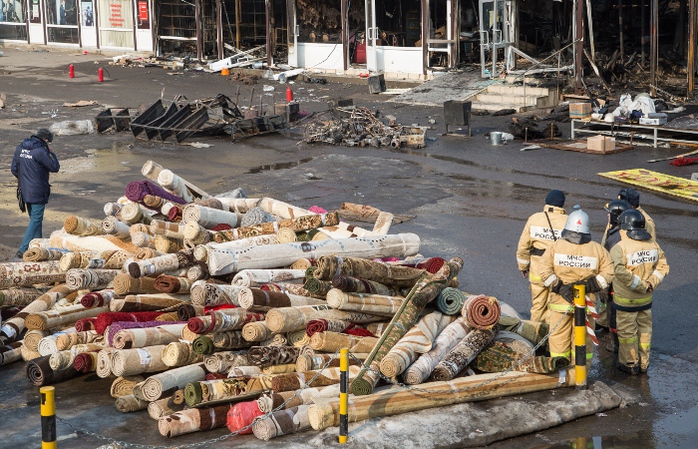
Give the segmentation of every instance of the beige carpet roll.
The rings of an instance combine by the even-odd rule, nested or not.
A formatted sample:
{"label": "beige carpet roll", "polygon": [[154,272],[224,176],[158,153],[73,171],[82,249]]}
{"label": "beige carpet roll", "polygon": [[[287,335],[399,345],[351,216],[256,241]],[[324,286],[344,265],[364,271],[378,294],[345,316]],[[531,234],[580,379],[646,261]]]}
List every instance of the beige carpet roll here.
{"label": "beige carpet roll", "polygon": [[50,335],[50,332],[47,330],[28,330],[25,334],[23,340],[23,345],[29,350],[35,352],[39,352],[39,345],[43,339]]}
{"label": "beige carpet roll", "polygon": [[193,283],[190,290],[192,304],[204,306],[214,306],[226,304],[234,305],[240,307],[238,296],[243,287],[222,284],[217,284],[211,283],[201,280]]}
{"label": "beige carpet roll", "polygon": [[[163,417],[167,416],[184,409],[185,405],[184,403],[175,404],[174,400],[174,396],[169,396],[149,403],[147,407],[147,410],[150,417],[156,420]],[[178,390],[183,396],[183,388],[182,390]]]}
{"label": "beige carpet roll", "polygon": [[60,260],[60,267],[65,271],[76,268],[91,269],[98,269],[103,268],[121,270],[124,264],[132,255],[122,250],[106,250],[99,252],[87,252],[83,251],[75,252],[70,252],[63,255]]}
{"label": "beige carpet roll", "polygon": [[445,315],[438,311],[435,311],[420,318],[418,322],[400,339],[380,361],[380,370],[386,377],[393,378],[402,373],[412,364],[414,363],[420,354],[424,354],[432,349],[434,341],[441,332],[451,323],[455,320],[455,316]]}
{"label": "beige carpet roll", "polygon": [[136,376],[118,377],[112,382],[110,389],[110,394],[113,398],[117,398],[126,395],[133,394],[133,387],[137,384],[142,382],[145,380],[143,376],[139,375],[134,375]]}
{"label": "beige carpet roll", "polygon": [[121,412],[125,413],[134,412],[146,409],[148,405],[148,401],[138,398],[133,395],[125,395],[127,396],[122,396],[116,399],[115,404],[116,409]]}
{"label": "beige carpet roll", "polygon": [[80,319],[90,317],[95,317],[101,313],[109,311],[109,307],[86,308],[80,304],[69,306],[29,314],[25,320],[26,329],[31,329],[46,330],[69,326],[73,324]]}
{"label": "beige carpet roll", "polygon": [[260,411],[265,414],[269,414],[278,409],[287,409],[307,404],[312,404],[314,399],[319,396],[320,392],[327,387],[311,388],[279,392],[270,391],[263,394],[256,400]]}
{"label": "beige carpet roll", "polygon": [[314,293],[312,293],[305,288],[303,284],[285,283],[269,283],[260,286],[260,288],[267,291],[280,292],[287,294],[292,294],[294,295],[311,297],[319,299],[325,299],[325,295],[321,295]]}
{"label": "beige carpet roll", "polygon": [[[301,354],[296,361],[295,371],[300,372],[316,370],[320,370],[329,367],[340,367],[340,358],[332,354],[319,354],[311,355]],[[358,366],[368,355],[368,353],[352,353],[348,361],[350,365]]]}
{"label": "beige carpet roll", "polygon": [[248,361],[246,355],[246,351],[221,351],[205,357],[204,364],[208,372],[215,373],[227,373],[231,368],[248,365]]}
{"label": "beige carpet roll", "polygon": [[138,223],[148,224],[151,222],[152,218],[149,211],[139,204],[137,203],[130,202],[122,206],[120,213],[120,218],[126,223],[130,225]]}
{"label": "beige carpet roll", "polygon": [[[295,390],[308,387],[322,387],[339,383],[341,374],[339,366],[334,368],[327,368],[321,371],[312,371],[289,373],[281,374],[277,375],[272,378],[272,389],[278,392]],[[349,379],[353,377],[360,371],[360,367],[356,366],[348,366]]]}
{"label": "beige carpet roll", "polygon": [[191,331],[188,327],[184,327],[182,330],[181,338],[184,342],[188,342],[190,343],[194,341],[199,335]]}
{"label": "beige carpet roll", "polygon": [[42,357],[37,351],[33,351],[27,348],[27,347],[23,345],[21,346],[20,347],[20,354],[23,361],[28,362],[35,359]]}
{"label": "beige carpet roll", "polygon": [[[132,244],[137,247],[144,249],[149,247],[154,246],[153,237],[148,233],[140,231],[130,231],[130,236]],[[137,260],[142,260],[142,258],[137,258]]]}
{"label": "beige carpet roll", "polygon": [[53,232],[50,240],[52,246],[75,252],[80,251],[92,251],[99,252],[107,250],[117,250],[121,249],[129,253],[135,253],[137,247],[130,243],[122,240],[110,235],[90,236],[85,237],[72,235],[67,233]]}
{"label": "beige carpet roll", "polygon": [[101,226],[103,234],[111,235],[123,240],[131,240],[130,229],[130,225],[124,222],[120,221],[117,217],[113,216],[108,216],[102,220]]}
{"label": "beige carpet roll", "polygon": [[188,222],[183,225],[182,234],[184,239],[195,245],[202,245],[211,242],[213,233],[198,223],[196,222]]}
{"label": "beige carpet roll", "polygon": [[288,364],[274,365],[263,367],[261,370],[263,374],[272,375],[276,374],[291,373],[296,371],[295,363]]}
{"label": "beige carpet roll", "polygon": [[375,337],[363,337],[347,334],[328,331],[314,333],[311,337],[309,346],[316,351],[321,351],[333,353],[343,348],[349,348],[350,353],[368,353],[372,351],[379,339]]}
{"label": "beige carpet roll", "polygon": [[65,369],[71,366],[77,355],[83,353],[103,349],[105,345],[93,343],[83,344],[73,346],[72,349],[56,352],[50,355],[49,360],[49,364],[54,371]]}
{"label": "beige carpet roll", "polygon": [[275,269],[264,270],[260,269],[255,270],[247,269],[236,273],[232,281],[232,285],[237,285],[245,287],[257,287],[263,284],[284,282],[282,283],[293,283],[302,284],[305,280],[306,275],[305,270]]}
{"label": "beige carpet roll", "polygon": [[65,272],[60,269],[59,261],[55,260],[40,262],[7,262],[0,264],[0,288],[23,287],[30,287],[39,284],[51,284],[65,281]]}
{"label": "beige carpet roll", "polygon": [[328,305],[322,304],[320,305],[307,305],[295,307],[285,307],[269,310],[266,314],[265,322],[271,331],[277,333],[284,333],[298,330],[305,329],[307,321],[317,319],[338,319],[353,323],[366,323],[380,321],[381,317],[359,313],[347,312],[333,309]]}
{"label": "beige carpet roll", "polygon": [[434,342],[432,349],[425,353],[420,355],[414,363],[409,366],[404,375],[405,383],[410,384],[419,384],[425,381],[439,362],[466,336],[471,329],[467,324],[465,318],[461,316],[445,328],[437,337]]}
{"label": "beige carpet roll", "polygon": [[189,382],[201,381],[205,380],[206,374],[203,364],[193,364],[168,370],[162,373],[151,375],[144,382],[141,388],[141,395],[148,401],[155,401],[161,398],[163,394],[167,394],[179,389],[183,389]]}
{"label": "beige carpet roll", "polygon": [[257,419],[252,423],[253,434],[261,440],[267,441],[273,438],[284,435],[291,434],[311,429],[308,413],[309,404],[278,411],[277,411],[268,416]]}
{"label": "beige carpet roll", "polygon": [[120,269],[91,269],[75,268],[67,271],[66,274],[66,285],[73,290],[78,290],[83,289],[94,290],[107,288],[112,286],[115,277],[122,272]]}
{"label": "beige carpet roll", "polygon": [[316,268],[313,273],[313,276],[321,280],[331,281],[335,276],[340,275],[350,276],[367,280],[375,281],[390,287],[397,288],[411,288],[425,271],[420,269],[371,260],[365,257],[344,257],[340,254],[335,255],[324,255],[318,259]]}
{"label": "beige carpet roll", "polygon": [[187,223],[194,222],[206,228],[211,228],[219,224],[227,224],[234,228],[238,226],[239,218],[236,213],[208,207],[193,203],[184,206],[182,217],[182,222]]}
{"label": "beige carpet roll", "polygon": [[304,216],[313,215],[313,213],[303,208],[278,200],[269,197],[265,197],[258,200],[257,206],[269,213],[284,219],[290,219]]}
{"label": "beige carpet roll", "polygon": [[304,296],[296,295],[264,290],[254,287],[252,288],[244,288],[239,292],[238,299],[240,307],[248,310],[262,312],[277,308],[326,304],[325,300]]}
{"label": "beige carpet roll", "polygon": [[182,294],[186,294],[190,292],[192,282],[186,276],[175,276],[164,274],[157,275],[154,286],[158,291],[166,293]]}
{"label": "beige carpet roll", "polygon": [[[430,391],[428,395],[416,391],[401,389],[392,389],[352,398],[348,410],[349,422],[357,422],[376,417],[381,417],[461,403],[522,394],[530,392],[548,390],[574,385],[574,370],[567,370],[566,382],[558,383],[562,378],[558,374],[550,375],[517,372],[484,374],[455,379],[448,382],[429,382],[421,387]],[[310,405],[309,417],[312,428],[319,431],[339,424],[339,401]]]}
{"label": "beige carpet roll", "polygon": [[301,330],[290,332],[286,336],[289,345],[296,347],[301,347],[306,345],[310,343],[310,338],[307,334],[305,329],[301,329]]}
{"label": "beige carpet roll", "polygon": [[403,257],[419,253],[420,239],[416,234],[405,233],[390,235],[331,240],[331,239],[314,242],[299,242],[274,245],[252,246],[237,248],[225,249],[221,246],[210,245],[208,249],[207,261],[211,275],[227,274],[240,271],[244,269],[264,269],[286,267],[301,258],[319,258],[320,256],[336,254],[342,257],[373,258],[380,257]]}
{"label": "beige carpet roll", "polygon": [[96,374],[101,378],[105,378],[109,377],[112,373],[112,356],[117,350],[113,348],[108,347],[99,351],[97,358],[97,365]]}
{"label": "beige carpet roll", "polygon": [[73,327],[68,328],[46,336],[42,338],[39,342],[37,350],[42,356],[49,355],[68,348],[63,348],[59,349],[56,342],[59,336],[77,333],[76,329]]}
{"label": "beige carpet roll", "polygon": [[24,307],[42,295],[42,291],[35,288],[12,288],[0,290],[0,307],[4,308],[15,307]]}
{"label": "beige carpet roll", "polygon": [[5,344],[16,340],[25,328],[25,318],[30,314],[48,310],[54,306],[56,302],[71,294],[74,291],[70,289],[64,284],[59,284],[49,290],[30,303],[14,316],[5,321],[0,328],[0,343]]}
{"label": "beige carpet roll", "polygon": [[130,294],[149,293],[156,293],[159,291],[154,287],[155,278],[151,277],[141,277],[135,278],[127,273],[121,273],[114,277],[113,284],[115,294],[122,296]]}
{"label": "beige carpet roll", "polygon": [[254,366],[242,365],[243,366],[234,367],[230,369],[228,373],[228,377],[242,377],[246,376],[251,377],[260,376],[262,373],[262,368],[258,366]]}
{"label": "beige carpet roll", "polygon": [[169,238],[181,240],[184,238],[183,229],[183,225],[180,223],[171,222],[157,219],[153,219],[149,224],[150,228],[150,234],[154,236],[161,235]]}
{"label": "beige carpet roll", "polygon": [[147,160],[144,164],[141,169],[141,174],[147,178],[153,181],[157,182],[158,177],[159,173],[163,170],[163,166],[151,160]]}
{"label": "beige carpet roll", "polygon": [[57,350],[64,350],[69,349],[73,346],[78,344],[95,343],[99,343],[104,340],[104,336],[93,330],[74,332],[70,331],[60,331],[56,333],[55,344]]}
{"label": "beige carpet roll", "polygon": [[[115,216],[120,215],[120,211],[123,205],[119,202],[108,202],[104,204],[103,209],[105,215],[108,216]],[[125,200],[125,197],[121,197],[124,198]]]}
{"label": "beige carpet roll", "polygon": [[260,342],[264,341],[268,339],[274,334],[267,326],[266,321],[258,321],[256,322],[251,322],[244,325],[241,332],[244,339],[248,341],[255,342]]}
{"label": "beige carpet roll", "polygon": [[156,311],[171,307],[176,307],[183,303],[188,302],[189,298],[184,295],[172,295],[163,293],[151,294],[128,295],[124,298],[114,299],[109,303],[109,310],[113,312]]}
{"label": "beige carpet roll", "polygon": [[205,334],[226,331],[241,330],[245,323],[264,320],[265,315],[261,313],[252,313],[240,308],[232,308],[230,309],[223,309],[210,312],[208,315],[193,317],[188,320],[187,325],[190,330],[198,334]]}
{"label": "beige carpet roll", "polygon": [[404,301],[404,297],[391,296],[374,294],[358,293],[348,293],[336,288],[331,288],[326,296],[328,305],[333,308],[338,310],[359,312],[387,317],[391,317],[397,312]]}
{"label": "beige carpet roll", "polygon": [[182,329],[187,324],[183,323],[171,324],[155,327],[121,329],[113,336],[112,346],[117,349],[123,349],[138,348],[155,345],[166,345],[172,342],[179,341]]}
{"label": "beige carpet roll", "polygon": [[235,195],[219,195],[215,197],[222,205],[224,210],[226,210],[241,214],[247,213],[250,209],[257,207],[260,200],[259,198],[252,198],[240,197],[240,195],[236,193]]}
{"label": "beige carpet roll", "polygon": [[[188,405],[192,407],[200,407],[225,402],[238,402],[244,399],[255,399],[262,393],[262,389],[251,389],[248,386],[248,380],[244,378],[227,378],[193,382],[189,383],[185,388],[185,399]],[[250,387],[255,385],[259,382],[250,382]]]}
{"label": "beige carpet roll", "polygon": [[7,365],[22,359],[22,341],[17,341],[4,346],[0,347],[0,366]]}
{"label": "beige carpet roll", "polygon": [[163,350],[161,355],[163,363],[169,367],[178,367],[203,362],[205,356],[202,354],[196,353],[192,348],[191,342],[185,341],[178,341],[167,344]]}
{"label": "beige carpet roll", "polygon": [[186,182],[180,177],[168,169],[162,169],[157,177],[157,183],[175,195],[183,199],[188,203],[193,201],[194,197],[187,187]]}
{"label": "beige carpet roll", "polygon": [[254,344],[244,339],[241,331],[235,330],[227,331],[217,332],[209,334],[214,347],[216,351],[221,350],[233,350],[247,348]]}
{"label": "beige carpet roll", "polygon": [[94,236],[103,234],[101,223],[97,221],[93,221],[73,215],[71,215],[64,220],[63,229],[69,234],[81,236]]}
{"label": "beige carpet roll", "polygon": [[35,262],[55,260],[59,260],[65,254],[65,250],[56,248],[41,248],[43,247],[31,248],[31,247],[23,254],[23,262]]}
{"label": "beige carpet roll", "polygon": [[138,248],[134,254],[134,260],[144,260],[154,258],[164,254],[159,252],[153,248]]}
{"label": "beige carpet roll", "polygon": [[112,373],[116,376],[127,376],[151,372],[164,371],[169,367],[162,361],[162,350],[166,347],[163,345],[156,345],[143,348],[116,350],[112,356]]}
{"label": "beige carpet roll", "polygon": [[298,240],[296,232],[290,228],[280,228],[275,235],[278,243],[289,243],[294,242]]}
{"label": "beige carpet roll", "polygon": [[158,430],[162,436],[173,437],[194,432],[203,431],[224,427],[226,424],[227,414],[233,404],[223,404],[218,406],[187,409],[173,413],[172,415],[162,417],[158,421]]}

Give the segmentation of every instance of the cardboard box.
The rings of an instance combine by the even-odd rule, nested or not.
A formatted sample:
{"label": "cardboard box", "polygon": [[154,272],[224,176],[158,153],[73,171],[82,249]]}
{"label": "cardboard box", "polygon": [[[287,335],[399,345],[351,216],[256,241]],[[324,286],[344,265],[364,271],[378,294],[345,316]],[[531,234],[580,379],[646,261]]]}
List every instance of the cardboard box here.
{"label": "cardboard box", "polygon": [[639,124],[644,125],[649,125],[658,126],[666,124],[668,118],[667,114],[663,113],[649,113],[647,117],[641,117],[639,120]]}
{"label": "cardboard box", "polygon": [[591,103],[583,103],[569,103],[569,117],[573,119],[581,119],[590,118],[592,110]]}
{"label": "cardboard box", "polygon": [[587,149],[594,152],[605,153],[611,151],[615,148],[615,138],[610,137],[606,136],[599,135],[587,138]]}

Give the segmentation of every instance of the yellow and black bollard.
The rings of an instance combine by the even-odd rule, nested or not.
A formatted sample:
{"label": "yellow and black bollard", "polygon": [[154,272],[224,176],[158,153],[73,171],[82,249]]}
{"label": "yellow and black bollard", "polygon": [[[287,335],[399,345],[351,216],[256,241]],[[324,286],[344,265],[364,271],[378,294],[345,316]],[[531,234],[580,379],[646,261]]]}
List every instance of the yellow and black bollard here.
{"label": "yellow and black bollard", "polygon": [[585,285],[575,285],[574,312],[574,328],[575,362],[575,383],[577,389],[587,389],[586,341],[586,312]]}
{"label": "yellow and black bollard", "polygon": [[348,391],[349,387],[348,364],[349,366],[348,359],[349,350],[346,348],[340,350],[340,390],[339,413],[340,417],[339,426],[339,435],[338,442],[341,444],[346,444],[348,439]]}
{"label": "yellow and black bollard", "polygon": [[41,401],[40,406],[42,433],[42,449],[57,449],[56,434],[56,422],[54,397],[55,389],[53,386],[46,386],[40,388],[40,397]]}

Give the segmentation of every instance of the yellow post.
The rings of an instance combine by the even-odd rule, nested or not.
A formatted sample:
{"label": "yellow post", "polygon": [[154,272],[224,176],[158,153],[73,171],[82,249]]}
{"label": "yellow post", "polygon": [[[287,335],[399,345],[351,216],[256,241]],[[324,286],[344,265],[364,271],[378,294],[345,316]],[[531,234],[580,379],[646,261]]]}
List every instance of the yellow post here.
{"label": "yellow post", "polygon": [[349,386],[348,365],[349,367],[348,358],[349,351],[347,347],[340,350],[340,390],[339,413],[340,417],[339,428],[339,435],[338,442],[341,444],[346,444],[348,439],[348,392]]}
{"label": "yellow post", "polygon": [[577,389],[587,389],[586,341],[586,312],[585,285],[575,285],[574,312],[574,334],[575,356],[575,381]]}
{"label": "yellow post", "polygon": [[56,421],[54,396],[55,388],[52,386],[45,386],[40,389],[41,402],[40,403],[40,409],[42,429],[42,449],[57,449],[56,434]]}

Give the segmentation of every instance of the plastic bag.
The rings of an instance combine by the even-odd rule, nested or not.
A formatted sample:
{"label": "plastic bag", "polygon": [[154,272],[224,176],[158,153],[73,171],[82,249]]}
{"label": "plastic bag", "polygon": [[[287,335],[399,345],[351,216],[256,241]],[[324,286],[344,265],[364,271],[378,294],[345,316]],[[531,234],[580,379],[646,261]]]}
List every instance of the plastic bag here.
{"label": "plastic bag", "polygon": [[76,121],[65,121],[52,124],[49,129],[54,135],[61,136],[83,135],[95,133],[95,129],[91,120],[80,120]]}

